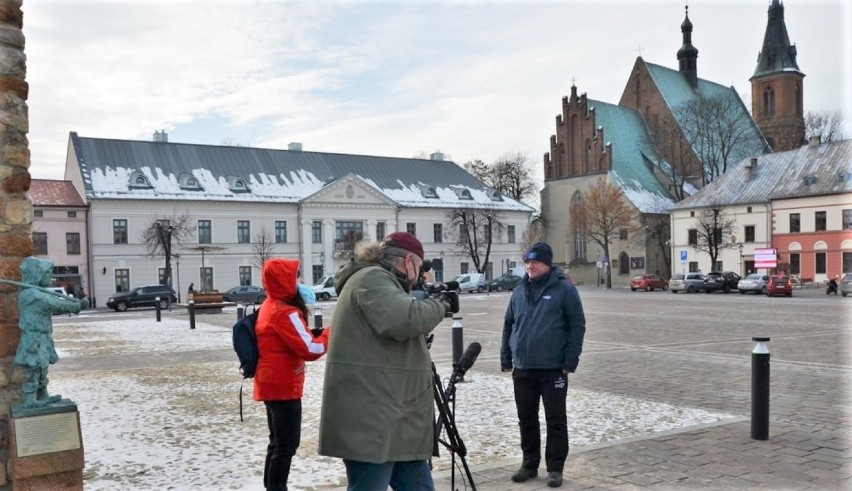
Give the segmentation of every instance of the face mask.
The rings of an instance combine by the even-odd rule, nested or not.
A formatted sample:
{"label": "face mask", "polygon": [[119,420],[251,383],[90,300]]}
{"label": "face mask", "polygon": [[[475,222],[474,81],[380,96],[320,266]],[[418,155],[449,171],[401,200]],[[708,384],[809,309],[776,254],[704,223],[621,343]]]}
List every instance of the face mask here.
{"label": "face mask", "polygon": [[299,283],[297,286],[297,291],[304,301],[306,305],[312,305],[316,303],[316,297],[314,293],[309,286]]}

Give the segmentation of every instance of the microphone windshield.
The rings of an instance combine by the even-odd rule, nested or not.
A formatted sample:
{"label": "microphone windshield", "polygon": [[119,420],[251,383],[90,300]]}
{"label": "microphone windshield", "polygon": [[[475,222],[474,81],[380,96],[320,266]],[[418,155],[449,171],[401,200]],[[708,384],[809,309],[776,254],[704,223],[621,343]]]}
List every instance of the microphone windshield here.
{"label": "microphone windshield", "polygon": [[468,347],[464,353],[459,361],[458,367],[459,371],[463,374],[472,367],[476,359],[481,351],[481,345],[477,342],[472,342]]}
{"label": "microphone windshield", "polygon": [[445,282],[445,286],[446,290],[453,291],[458,290],[460,285],[459,282],[455,281],[450,281],[446,283]]}

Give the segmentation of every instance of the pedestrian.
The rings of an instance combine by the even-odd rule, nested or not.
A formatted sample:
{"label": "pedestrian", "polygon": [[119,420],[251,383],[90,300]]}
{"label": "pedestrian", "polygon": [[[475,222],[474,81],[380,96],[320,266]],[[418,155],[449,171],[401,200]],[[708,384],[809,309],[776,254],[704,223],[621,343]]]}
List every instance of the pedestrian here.
{"label": "pedestrian", "polygon": [[423,247],[416,237],[406,232],[394,232],[380,242],[360,244],[355,250],[354,257],[335,274],[334,283],[338,298],[331,326],[331,342],[326,367],[319,433],[319,454],[344,459],[349,491],[370,491],[392,489],[408,491],[434,490],[434,485],[428,463],[434,444],[434,405],[432,365],[425,338],[444,318],[449,306],[436,299],[414,300],[410,290],[418,279],[424,260]]}
{"label": "pedestrian", "polygon": [[520,438],[523,457],[521,468],[511,476],[514,482],[523,482],[537,476],[541,458],[541,439],[538,412],[540,399],[544,405],[546,429],[545,461],[548,487],[559,487],[562,483],[562,474],[569,450],[566,408],[568,374],[576,372],[582,348],[585,330],[585,319],[582,305],[576,288],[566,280],[560,268],[552,265],[552,249],[545,242],[536,242],[523,257],[527,273],[519,287],[514,290],[505,315],[500,355],[502,372],[512,372],[513,385],[520,430]]}
{"label": "pedestrian", "polygon": [[311,331],[307,320],[309,316],[304,300],[297,290],[298,259],[271,258],[265,262],[262,272],[262,280],[267,296],[260,309],[255,329],[258,349],[258,361],[254,381],[254,399],[265,403],[269,435],[264,471],[264,487],[268,490],[286,490],[291,461],[300,443],[302,408],[301,401],[305,379],[305,362],[318,359],[327,352],[329,339],[329,328],[316,335]]}

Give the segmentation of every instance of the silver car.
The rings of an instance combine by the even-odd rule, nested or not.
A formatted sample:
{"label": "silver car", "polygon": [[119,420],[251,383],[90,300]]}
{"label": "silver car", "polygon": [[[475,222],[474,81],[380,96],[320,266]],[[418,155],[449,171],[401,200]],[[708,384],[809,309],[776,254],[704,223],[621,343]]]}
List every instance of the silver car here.
{"label": "silver car", "polygon": [[845,297],[848,295],[852,294],[852,274],[845,274],[841,280],[839,287],[841,295]]}
{"label": "silver car", "polygon": [[766,286],[769,280],[769,276],[755,273],[754,274],[750,274],[739,280],[737,287],[740,293],[744,294],[747,292],[753,292],[759,294],[766,294]]}
{"label": "silver car", "polygon": [[677,274],[673,275],[669,282],[669,288],[673,294],[681,291],[685,291],[688,293],[699,292],[704,290],[704,276],[700,273],[687,273],[686,275],[682,274]]}

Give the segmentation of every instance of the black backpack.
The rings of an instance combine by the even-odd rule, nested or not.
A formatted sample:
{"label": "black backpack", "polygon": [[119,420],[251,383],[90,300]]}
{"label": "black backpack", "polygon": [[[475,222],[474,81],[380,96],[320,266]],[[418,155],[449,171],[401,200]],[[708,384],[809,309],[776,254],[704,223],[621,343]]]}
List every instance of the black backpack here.
{"label": "black backpack", "polygon": [[243,422],[243,406],[242,399],[243,383],[246,379],[254,377],[258,359],[258,353],[257,340],[255,332],[255,327],[260,309],[258,307],[250,314],[246,315],[238,320],[232,327],[232,339],[233,347],[238,357],[240,364],[239,370],[243,377],[243,382],[241,382],[239,397],[240,405],[240,418]]}

